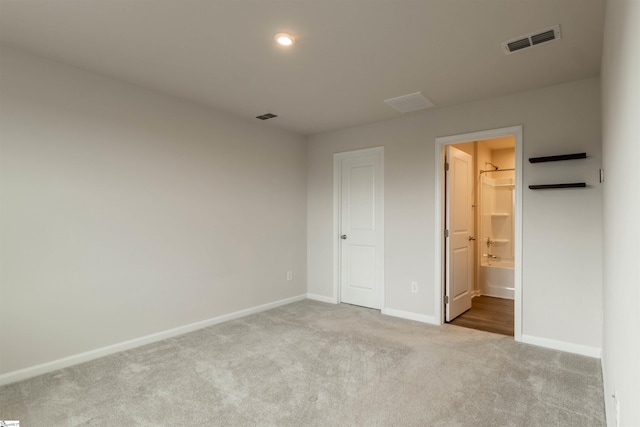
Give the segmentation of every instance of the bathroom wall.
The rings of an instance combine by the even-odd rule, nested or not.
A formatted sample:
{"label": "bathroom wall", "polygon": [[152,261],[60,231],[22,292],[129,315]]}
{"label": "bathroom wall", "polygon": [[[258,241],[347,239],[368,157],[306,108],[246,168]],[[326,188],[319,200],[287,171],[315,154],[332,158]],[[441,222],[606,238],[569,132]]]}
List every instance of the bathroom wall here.
{"label": "bathroom wall", "polygon": [[[491,162],[496,165],[501,169],[511,169],[515,168],[515,153],[513,148],[506,148],[502,149],[497,149],[491,150]],[[505,172],[499,172],[493,173],[490,175],[494,178],[500,178],[514,176],[514,173],[509,171]]]}

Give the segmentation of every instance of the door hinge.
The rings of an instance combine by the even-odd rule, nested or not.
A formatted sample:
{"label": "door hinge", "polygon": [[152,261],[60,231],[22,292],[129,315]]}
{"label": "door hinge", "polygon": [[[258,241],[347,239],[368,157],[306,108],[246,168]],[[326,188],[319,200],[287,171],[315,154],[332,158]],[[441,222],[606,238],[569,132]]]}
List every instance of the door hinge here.
{"label": "door hinge", "polygon": [[444,297],[444,304],[448,304],[449,302],[449,297],[450,296],[446,295]]}
{"label": "door hinge", "polygon": [[445,162],[444,167],[445,171],[449,171],[449,163],[447,162]]}
{"label": "door hinge", "polygon": [[449,237],[449,231],[450,230],[446,229],[444,231],[444,237],[447,238]]}

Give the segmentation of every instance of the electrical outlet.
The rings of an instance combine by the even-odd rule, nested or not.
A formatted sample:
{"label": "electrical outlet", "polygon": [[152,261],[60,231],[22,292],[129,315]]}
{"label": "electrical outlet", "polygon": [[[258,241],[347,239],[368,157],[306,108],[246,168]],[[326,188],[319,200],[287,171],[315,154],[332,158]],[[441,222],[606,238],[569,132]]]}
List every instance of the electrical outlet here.
{"label": "electrical outlet", "polygon": [[418,291],[418,282],[413,281],[412,283],[411,281],[411,292],[413,293],[417,293]]}
{"label": "electrical outlet", "polygon": [[288,271],[287,274],[287,281],[291,281],[293,277],[292,278],[293,274],[292,271]]}

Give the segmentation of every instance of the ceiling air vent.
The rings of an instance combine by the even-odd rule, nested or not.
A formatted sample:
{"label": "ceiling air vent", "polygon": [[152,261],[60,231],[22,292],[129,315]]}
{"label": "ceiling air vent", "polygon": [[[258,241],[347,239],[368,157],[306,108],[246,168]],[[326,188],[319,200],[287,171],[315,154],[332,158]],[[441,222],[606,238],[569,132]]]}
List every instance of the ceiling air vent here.
{"label": "ceiling air vent", "polygon": [[517,51],[555,40],[561,39],[560,25],[555,25],[555,26],[547,28],[543,30],[532,33],[509,40],[502,43],[502,47],[506,55],[508,55]]}
{"label": "ceiling air vent", "polygon": [[530,40],[526,38],[507,43],[507,45],[509,53],[532,46]]}
{"label": "ceiling air vent", "polygon": [[435,105],[423,96],[420,92],[410,94],[401,96],[384,100],[385,103],[395,109],[403,113],[415,111],[421,109],[432,107]]}
{"label": "ceiling air vent", "polygon": [[278,117],[277,115],[271,113],[267,113],[262,115],[256,116],[256,118],[262,120],[266,120]]}

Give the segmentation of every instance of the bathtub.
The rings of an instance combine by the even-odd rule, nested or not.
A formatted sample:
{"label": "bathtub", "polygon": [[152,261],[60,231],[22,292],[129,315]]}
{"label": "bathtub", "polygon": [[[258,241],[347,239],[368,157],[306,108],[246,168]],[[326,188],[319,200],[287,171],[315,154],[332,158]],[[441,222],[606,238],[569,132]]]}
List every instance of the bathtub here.
{"label": "bathtub", "polygon": [[482,295],[497,297],[501,298],[514,299],[514,265],[513,260],[492,260],[490,261],[484,260],[480,267],[480,290]]}

